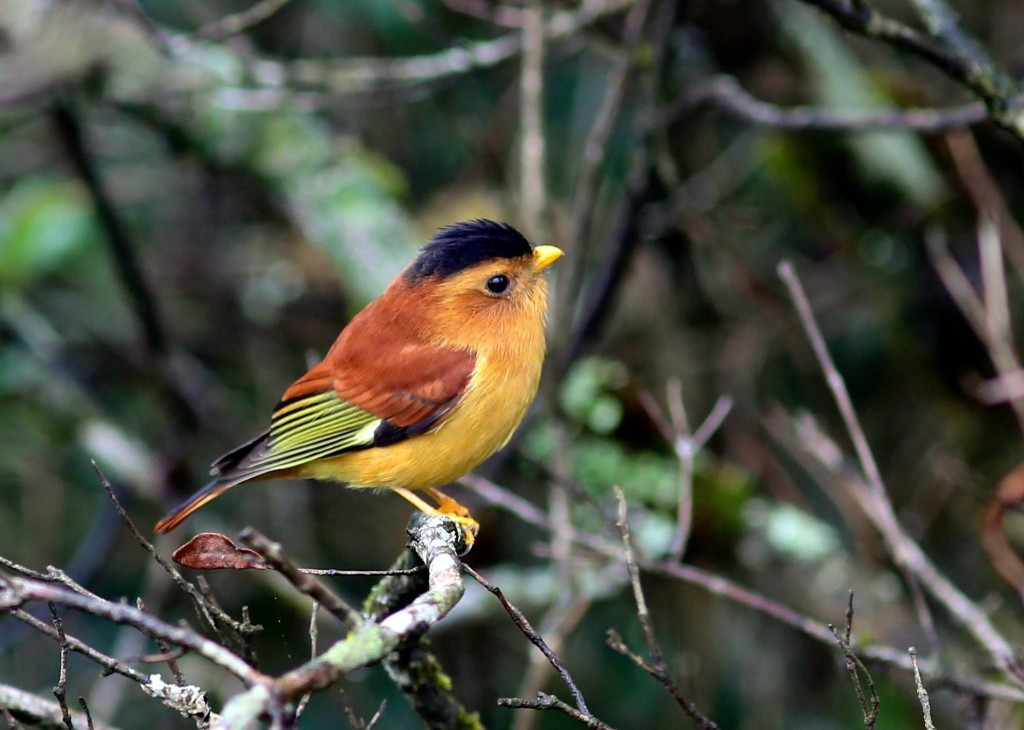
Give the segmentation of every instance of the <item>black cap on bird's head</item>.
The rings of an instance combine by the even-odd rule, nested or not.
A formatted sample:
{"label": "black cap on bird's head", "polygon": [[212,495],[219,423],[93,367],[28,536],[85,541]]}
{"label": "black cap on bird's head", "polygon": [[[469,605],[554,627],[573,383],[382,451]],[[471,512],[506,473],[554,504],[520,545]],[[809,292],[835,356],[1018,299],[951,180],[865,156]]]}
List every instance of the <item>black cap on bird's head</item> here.
{"label": "black cap on bird's head", "polygon": [[522,234],[508,224],[482,219],[455,223],[440,229],[420,251],[417,257],[404,272],[406,281],[413,282],[430,277],[446,278],[482,262],[496,259],[525,257],[533,254],[534,249]]}

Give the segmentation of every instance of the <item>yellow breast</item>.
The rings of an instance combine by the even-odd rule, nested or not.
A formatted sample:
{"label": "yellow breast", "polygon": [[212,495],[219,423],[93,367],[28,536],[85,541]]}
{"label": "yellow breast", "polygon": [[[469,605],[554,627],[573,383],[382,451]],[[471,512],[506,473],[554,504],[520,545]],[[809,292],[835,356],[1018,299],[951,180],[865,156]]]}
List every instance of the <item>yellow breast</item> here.
{"label": "yellow breast", "polygon": [[543,322],[533,330],[486,355],[479,354],[467,391],[450,415],[446,417],[438,428],[394,445],[347,453],[334,458],[311,463],[301,468],[302,476],[342,481],[356,487],[401,487],[419,489],[444,485],[472,470],[506,444],[525,415],[536,394],[541,374],[544,348]]}

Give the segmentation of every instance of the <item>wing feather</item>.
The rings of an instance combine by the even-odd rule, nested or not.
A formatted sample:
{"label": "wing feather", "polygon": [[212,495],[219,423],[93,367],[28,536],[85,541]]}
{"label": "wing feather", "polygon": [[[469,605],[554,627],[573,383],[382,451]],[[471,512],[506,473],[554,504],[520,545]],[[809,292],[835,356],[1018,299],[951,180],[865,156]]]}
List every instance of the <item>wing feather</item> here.
{"label": "wing feather", "polygon": [[391,445],[436,427],[458,403],[470,380],[477,359],[471,352],[435,345],[416,335],[416,323],[407,313],[379,311],[373,316],[366,316],[369,310],[387,308],[384,299],[379,299],[350,322],[326,357],[285,391],[273,414],[270,429],[263,438],[219,459],[212,471],[220,480],[237,482],[288,469],[353,450]]}

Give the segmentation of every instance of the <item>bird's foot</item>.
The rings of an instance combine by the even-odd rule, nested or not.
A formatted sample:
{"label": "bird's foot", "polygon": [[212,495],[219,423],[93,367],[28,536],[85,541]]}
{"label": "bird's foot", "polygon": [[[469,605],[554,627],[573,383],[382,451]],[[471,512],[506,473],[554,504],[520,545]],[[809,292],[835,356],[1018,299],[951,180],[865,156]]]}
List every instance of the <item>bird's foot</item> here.
{"label": "bird's foot", "polygon": [[468,509],[452,498],[434,488],[424,490],[438,503],[437,507],[430,505],[410,490],[402,488],[393,488],[393,490],[426,514],[443,516],[459,524],[463,529],[466,548],[466,553],[471,548],[479,531],[480,525],[471,515]]}

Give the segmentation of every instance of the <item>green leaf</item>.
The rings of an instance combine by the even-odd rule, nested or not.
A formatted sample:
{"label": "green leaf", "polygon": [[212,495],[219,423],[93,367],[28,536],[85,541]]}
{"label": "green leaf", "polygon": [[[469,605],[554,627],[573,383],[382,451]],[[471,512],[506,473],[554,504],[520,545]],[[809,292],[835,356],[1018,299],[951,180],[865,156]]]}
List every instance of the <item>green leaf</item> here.
{"label": "green leaf", "polygon": [[35,178],[17,183],[0,203],[0,282],[22,288],[38,278],[59,269],[71,255],[95,242],[97,234],[90,204],[84,190],[75,183],[57,178]]}

